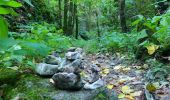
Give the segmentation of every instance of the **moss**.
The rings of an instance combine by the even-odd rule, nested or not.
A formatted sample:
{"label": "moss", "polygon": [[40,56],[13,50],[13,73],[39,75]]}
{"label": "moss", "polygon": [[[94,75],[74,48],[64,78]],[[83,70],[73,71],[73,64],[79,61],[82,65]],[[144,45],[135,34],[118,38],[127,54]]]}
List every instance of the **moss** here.
{"label": "moss", "polygon": [[5,84],[13,84],[18,80],[19,80],[21,74],[17,71],[11,69],[5,68],[1,68],[0,71],[0,85]]}
{"label": "moss", "polygon": [[5,100],[7,100],[11,99],[15,97],[19,94],[22,94],[21,97],[23,100],[50,100],[49,96],[51,91],[57,91],[52,87],[54,86],[50,85],[48,80],[46,79],[41,78],[35,75],[22,75],[21,78],[21,80],[17,82],[15,87],[9,91],[8,90],[5,96]]}

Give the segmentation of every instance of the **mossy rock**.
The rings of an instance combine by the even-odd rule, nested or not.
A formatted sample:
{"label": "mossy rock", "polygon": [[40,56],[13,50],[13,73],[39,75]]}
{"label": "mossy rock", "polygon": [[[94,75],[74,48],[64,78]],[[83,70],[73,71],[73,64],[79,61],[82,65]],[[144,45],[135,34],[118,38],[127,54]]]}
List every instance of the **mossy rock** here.
{"label": "mossy rock", "polygon": [[0,85],[7,84],[13,84],[17,82],[15,81],[18,81],[20,77],[21,73],[18,71],[12,70],[14,69],[4,68],[0,68]]}
{"label": "mossy rock", "polygon": [[49,81],[49,79],[45,79],[40,77],[36,75],[30,74],[31,75],[26,74],[28,75],[23,75],[21,76],[20,81],[17,82],[15,86],[16,87],[13,87],[10,91],[6,91],[5,98],[5,100],[8,100],[13,99],[17,97],[18,97],[22,100],[51,100],[50,97],[51,93],[57,92],[55,88],[53,86]]}

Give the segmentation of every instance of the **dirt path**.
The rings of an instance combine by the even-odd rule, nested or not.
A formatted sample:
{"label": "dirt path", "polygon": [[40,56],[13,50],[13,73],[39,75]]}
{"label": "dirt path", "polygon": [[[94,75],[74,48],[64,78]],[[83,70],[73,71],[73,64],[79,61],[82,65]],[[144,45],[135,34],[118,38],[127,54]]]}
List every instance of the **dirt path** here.
{"label": "dirt path", "polygon": [[[124,56],[124,57],[119,55],[114,57],[109,55],[109,54],[104,55],[102,54],[99,54],[95,55],[89,55],[86,57],[87,59],[88,64],[87,65],[91,63],[98,66],[100,71],[100,77],[106,81],[106,85],[108,89],[113,89],[117,92],[119,99],[126,100],[145,100],[146,98],[150,100],[170,100],[170,86],[168,85],[170,82],[167,77],[167,81],[158,82],[154,82],[153,85],[154,83],[153,87],[151,82],[151,85],[146,79],[146,74],[149,69],[149,66],[146,64],[132,63],[132,61],[128,60],[128,58]],[[146,91],[148,89],[151,92]],[[146,86],[147,88],[146,90],[145,88]]]}

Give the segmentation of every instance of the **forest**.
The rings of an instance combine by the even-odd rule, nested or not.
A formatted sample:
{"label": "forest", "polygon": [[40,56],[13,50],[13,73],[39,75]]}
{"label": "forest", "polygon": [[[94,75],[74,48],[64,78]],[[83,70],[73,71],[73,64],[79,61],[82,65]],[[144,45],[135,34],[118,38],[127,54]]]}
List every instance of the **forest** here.
{"label": "forest", "polygon": [[0,100],[170,100],[170,0],[0,0]]}

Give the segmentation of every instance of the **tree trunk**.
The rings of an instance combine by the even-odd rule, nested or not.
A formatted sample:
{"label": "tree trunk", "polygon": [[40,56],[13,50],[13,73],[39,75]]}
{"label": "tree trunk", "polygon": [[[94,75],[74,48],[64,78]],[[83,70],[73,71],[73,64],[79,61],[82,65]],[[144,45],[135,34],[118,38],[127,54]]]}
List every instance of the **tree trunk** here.
{"label": "tree trunk", "polygon": [[63,29],[65,34],[68,35],[68,14],[67,16],[68,10],[68,0],[64,0],[64,25]]}
{"label": "tree trunk", "polygon": [[68,30],[69,34],[67,35],[72,35],[73,33],[73,27],[74,29],[73,20],[74,11],[73,7],[74,5],[72,0],[70,0],[69,13],[68,26]]}
{"label": "tree trunk", "polygon": [[100,36],[100,30],[99,23],[98,12],[96,12],[96,20],[97,30],[97,34],[99,38]]}
{"label": "tree trunk", "polygon": [[119,8],[120,6],[119,10],[120,18],[120,23],[122,30],[122,32],[126,33],[127,31],[126,21],[125,10],[125,0],[119,0]]}
{"label": "tree trunk", "polygon": [[77,8],[77,4],[74,4],[75,19],[76,23],[75,22],[76,26],[76,33],[75,36],[77,40],[78,38],[78,33],[79,35],[78,31],[79,33],[78,26],[78,15]]}
{"label": "tree trunk", "polygon": [[62,15],[61,10],[62,12],[61,5],[61,0],[58,1],[59,11],[59,21],[58,19],[59,23],[59,27],[61,30],[62,26]]}

